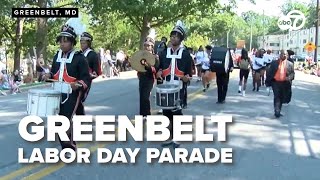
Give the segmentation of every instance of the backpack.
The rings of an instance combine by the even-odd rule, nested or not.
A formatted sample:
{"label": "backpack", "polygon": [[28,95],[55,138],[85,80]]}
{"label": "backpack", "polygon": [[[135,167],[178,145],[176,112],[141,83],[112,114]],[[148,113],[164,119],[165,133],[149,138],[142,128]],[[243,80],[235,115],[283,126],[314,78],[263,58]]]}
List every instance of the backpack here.
{"label": "backpack", "polygon": [[249,60],[241,59],[241,60],[239,64],[239,68],[244,70],[248,70],[250,66],[250,64]]}

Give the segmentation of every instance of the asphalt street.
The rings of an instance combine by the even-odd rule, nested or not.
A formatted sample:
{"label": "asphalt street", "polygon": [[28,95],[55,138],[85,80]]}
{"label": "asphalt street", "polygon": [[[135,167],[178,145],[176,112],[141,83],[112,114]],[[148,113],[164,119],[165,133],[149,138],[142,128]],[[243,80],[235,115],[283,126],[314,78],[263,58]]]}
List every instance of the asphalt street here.
{"label": "asphalt street", "polygon": [[[83,180],[91,179],[136,180],[166,179],[179,180],[210,180],[214,179],[233,180],[268,180],[273,179],[290,180],[301,179],[316,180],[320,179],[320,106],[319,102],[320,94],[320,78],[297,72],[293,87],[293,95],[292,102],[283,108],[282,112],[284,116],[279,119],[273,118],[273,94],[268,95],[266,88],[262,88],[260,92],[251,92],[252,84],[250,78],[246,97],[242,97],[237,93],[238,87],[238,70],[234,71],[230,80],[226,103],[221,105],[216,104],[217,98],[217,92],[213,84],[207,92],[202,92],[201,84],[193,80],[188,89],[189,98],[188,108],[182,112],[187,115],[204,115],[208,122],[210,115],[232,115],[234,123],[228,129],[228,141],[224,143],[215,142],[199,143],[182,143],[181,148],[186,148],[190,153],[195,148],[200,148],[202,152],[207,148],[233,148],[233,164],[202,164],[198,163],[190,164],[146,163],[146,148],[156,148],[162,150],[161,144],[148,142],[140,143],[134,142],[131,138],[128,142],[104,143],[81,143],[80,146],[89,148],[92,153],[92,164],[65,164],[61,163],[52,165],[42,164],[31,164],[23,165],[18,163],[18,148],[24,148],[26,156],[30,155],[33,148],[40,148],[59,147],[59,144],[45,141],[34,143],[27,142],[21,138],[18,132],[18,123],[26,114],[27,91],[21,94],[0,97],[0,179],[43,179],[54,180],[58,179]],[[121,73],[121,78],[105,79],[99,79],[93,85],[89,96],[85,104],[86,113],[92,115],[126,115],[132,119],[139,113],[138,81],[135,72]],[[95,162],[97,148],[107,148],[113,151],[117,148],[141,148],[136,164],[99,164]],[[216,125],[208,123],[208,132],[216,134],[217,130]],[[154,108],[154,100],[151,96],[152,104]],[[156,114],[157,109],[153,108],[153,113]]]}

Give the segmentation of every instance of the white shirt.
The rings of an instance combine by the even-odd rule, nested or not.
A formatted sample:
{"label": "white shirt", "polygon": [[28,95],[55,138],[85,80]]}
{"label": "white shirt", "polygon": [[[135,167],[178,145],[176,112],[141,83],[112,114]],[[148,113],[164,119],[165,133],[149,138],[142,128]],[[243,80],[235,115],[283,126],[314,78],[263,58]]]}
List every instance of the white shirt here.
{"label": "white shirt", "polygon": [[267,63],[271,63],[273,59],[272,55],[266,53],[266,55],[265,53],[263,57],[265,62]]}
{"label": "white shirt", "polygon": [[118,52],[116,55],[116,59],[119,60],[123,61],[124,59],[124,54],[122,52]]}
{"label": "white shirt", "polygon": [[262,58],[255,57],[254,59],[253,57],[252,65],[253,63],[252,67],[255,71],[256,70],[263,68],[261,67],[264,67],[264,63],[266,61]]}
{"label": "white shirt", "polygon": [[198,51],[195,56],[196,56],[196,64],[194,65],[198,65],[201,64],[204,60],[205,56],[205,52],[203,51]]}
{"label": "white shirt", "polygon": [[210,63],[209,55],[205,52],[205,55],[202,62],[202,69],[207,70],[208,70],[210,66],[209,62]]}

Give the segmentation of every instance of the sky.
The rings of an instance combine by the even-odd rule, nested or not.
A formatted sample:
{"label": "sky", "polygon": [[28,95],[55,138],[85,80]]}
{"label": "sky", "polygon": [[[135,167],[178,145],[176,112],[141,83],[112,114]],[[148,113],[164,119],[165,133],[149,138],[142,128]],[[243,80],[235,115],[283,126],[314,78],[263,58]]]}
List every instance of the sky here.
{"label": "sky", "polygon": [[[265,11],[265,15],[270,16],[278,16],[282,15],[280,7],[282,5],[287,1],[285,0],[254,0],[256,1],[256,5],[255,5],[251,3],[247,0],[236,0],[237,2],[238,8],[236,9],[236,13],[239,15],[244,12],[246,12],[252,10],[258,13],[263,13],[263,9]],[[295,1],[304,3],[308,4],[313,0],[293,0]],[[228,2],[228,0],[219,0],[222,4]]]}

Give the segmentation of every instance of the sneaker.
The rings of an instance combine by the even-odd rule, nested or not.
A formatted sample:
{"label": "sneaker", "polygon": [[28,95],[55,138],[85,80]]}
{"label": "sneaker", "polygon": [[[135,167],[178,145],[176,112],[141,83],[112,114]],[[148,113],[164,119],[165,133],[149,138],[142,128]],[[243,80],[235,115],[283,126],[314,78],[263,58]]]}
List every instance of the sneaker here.
{"label": "sneaker", "polygon": [[257,89],[255,88],[254,87],[252,91],[255,91]]}
{"label": "sneaker", "polygon": [[245,97],[245,91],[243,91],[242,94],[243,97]]}
{"label": "sneaker", "polygon": [[238,91],[239,95],[241,92],[239,89]]}
{"label": "sneaker", "polygon": [[210,83],[208,83],[206,87],[208,90],[210,86]]}
{"label": "sneaker", "polygon": [[206,92],[206,89],[204,87],[203,92]]}

